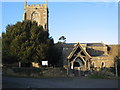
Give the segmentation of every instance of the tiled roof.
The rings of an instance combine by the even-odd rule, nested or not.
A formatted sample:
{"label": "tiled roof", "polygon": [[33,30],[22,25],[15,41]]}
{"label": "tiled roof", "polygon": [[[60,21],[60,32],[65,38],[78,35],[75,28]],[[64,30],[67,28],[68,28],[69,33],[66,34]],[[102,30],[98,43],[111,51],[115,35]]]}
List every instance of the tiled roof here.
{"label": "tiled roof", "polygon": [[[79,43],[82,44],[86,44],[88,46],[104,46],[104,44],[102,43]],[[78,43],[65,43],[67,44],[62,44],[68,46],[69,46],[77,44]]]}
{"label": "tiled roof", "polygon": [[101,43],[87,43],[87,46],[105,46]]}

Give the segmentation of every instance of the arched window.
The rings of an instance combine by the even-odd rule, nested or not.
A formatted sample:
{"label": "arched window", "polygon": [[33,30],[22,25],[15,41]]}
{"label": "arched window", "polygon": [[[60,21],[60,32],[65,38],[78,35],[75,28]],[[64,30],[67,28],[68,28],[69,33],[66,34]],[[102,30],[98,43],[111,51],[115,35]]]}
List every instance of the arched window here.
{"label": "arched window", "polygon": [[45,29],[47,29],[47,25],[45,23]]}
{"label": "arched window", "polygon": [[33,12],[31,15],[31,19],[32,21],[36,21],[37,23],[38,19],[38,13],[37,12]]}
{"label": "arched window", "polygon": [[74,61],[78,63],[79,63],[79,67],[82,67],[84,65],[84,61],[79,57]]}
{"label": "arched window", "polygon": [[27,18],[26,19],[27,15],[25,12],[24,16],[24,20],[28,19]]}
{"label": "arched window", "polygon": [[94,63],[93,61],[92,65],[93,69],[95,67]]}
{"label": "arched window", "polygon": [[104,62],[102,62],[101,67],[104,67],[105,66]]}
{"label": "arched window", "polygon": [[32,16],[38,15],[36,14],[38,13],[34,11],[32,14]]}
{"label": "arched window", "polygon": [[74,67],[80,67],[80,64],[78,62],[74,62]]}

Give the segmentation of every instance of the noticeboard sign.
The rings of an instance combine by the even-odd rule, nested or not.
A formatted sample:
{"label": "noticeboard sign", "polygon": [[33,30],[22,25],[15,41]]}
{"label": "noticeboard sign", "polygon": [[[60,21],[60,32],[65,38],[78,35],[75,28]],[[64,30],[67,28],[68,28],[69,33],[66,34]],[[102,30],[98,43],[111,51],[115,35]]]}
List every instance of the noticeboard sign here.
{"label": "noticeboard sign", "polygon": [[48,66],[48,61],[42,61],[42,66]]}

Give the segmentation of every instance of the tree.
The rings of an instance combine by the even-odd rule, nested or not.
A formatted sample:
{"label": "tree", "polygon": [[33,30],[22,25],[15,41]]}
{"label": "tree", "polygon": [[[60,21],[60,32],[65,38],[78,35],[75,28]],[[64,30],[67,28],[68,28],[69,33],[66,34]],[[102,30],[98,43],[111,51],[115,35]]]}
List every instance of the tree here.
{"label": "tree", "polygon": [[8,25],[6,28],[6,33],[3,32],[2,35],[2,44],[3,44],[2,48],[3,58],[2,56],[3,62],[4,63],[8,63],[19,62],[19,61],[23,63],[30,63],[34,61],[35,62],[39,62],[43,59],[47,59],[48,57],[48,51],[50,47],[54,45],[53,39],[50,36],[49,38],[49,34],[46,30],[45,32],[42,26],[38,26],[36,22],[31,22],[33,21],[25,20],[27,21],[19,22],[18,22],[14,25]]}
{"label": "tree", "polygon": [[62,36],[59,38],[60,42],[65,43],[66,43],[66,37],[64,36]]}
{"label": "tree", "polygon": [[56,45],[51,46],[48,51],[49,51],[47,55],[48,55],[49,61],[49,63],[53,66],[62,66],[62,62],[61,58],[62,54],[62,46],[60,44],[56,44]]}

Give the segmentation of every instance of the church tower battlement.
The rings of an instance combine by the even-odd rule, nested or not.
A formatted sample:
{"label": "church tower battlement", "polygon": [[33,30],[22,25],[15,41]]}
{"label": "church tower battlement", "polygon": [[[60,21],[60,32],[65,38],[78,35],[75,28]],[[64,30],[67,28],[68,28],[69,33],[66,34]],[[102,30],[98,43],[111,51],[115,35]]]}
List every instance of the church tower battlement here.
{"label": "church tower battlement", "polygon": [[36,21],[38,24],[39,25],[43,26],[44,30],[47,31],[48,31],[48,15],[49,11],[48,10],[48,5],[46,1],[46,4],[41,4],[43,5],[37,4],[38,5],[31,4],[33,5],[28,5],[26,1],[24,3],[24,9],[23,20],[27,20]]}
{"label": "church tower battlement", "polygon": [[47,7],[47,5],[46,4],[42,4],[42,6],[39,4],[35,5],[34,4],[30,5],[25,5],[25,9],[32,8],[30,9],[34,8],[32,9],[37,8],[46,9]]}

